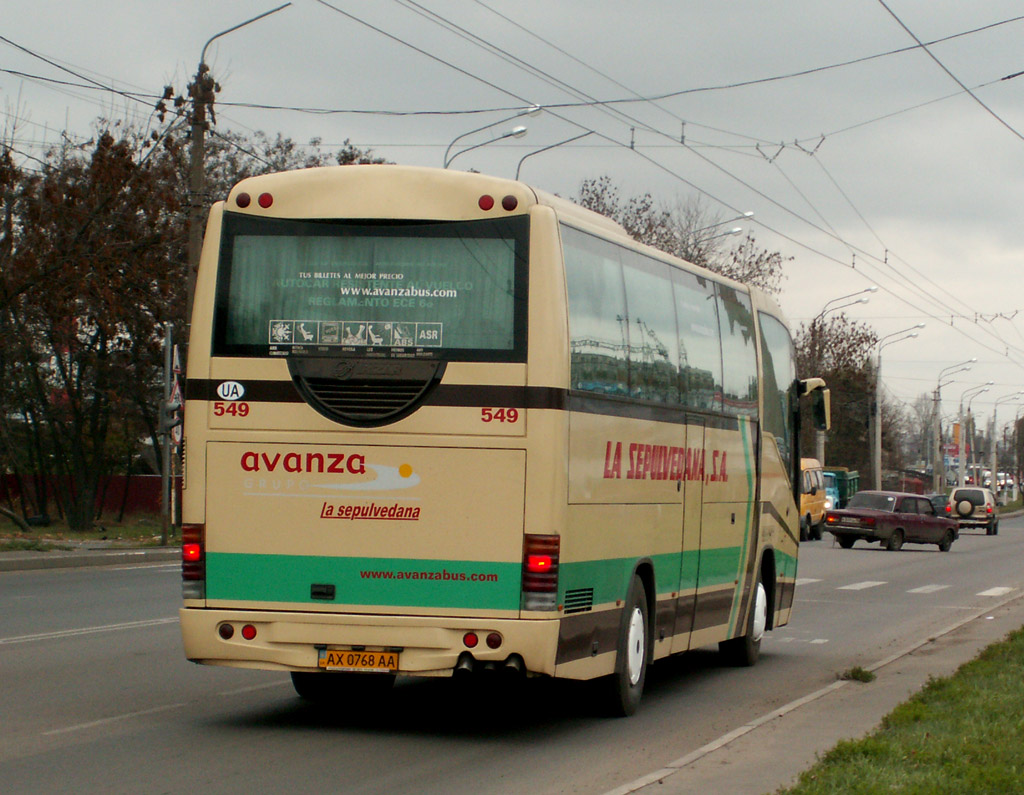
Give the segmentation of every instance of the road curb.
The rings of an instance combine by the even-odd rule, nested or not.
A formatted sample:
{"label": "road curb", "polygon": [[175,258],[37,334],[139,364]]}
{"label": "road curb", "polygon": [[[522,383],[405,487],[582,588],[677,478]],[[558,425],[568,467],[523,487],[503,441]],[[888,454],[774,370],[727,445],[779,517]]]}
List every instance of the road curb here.
{"label": "road curb", "polygon": [[44,569],[107,566],[134,565],[172,561],[176,562],[181,560],[180,547],[154,547],[145,548],[81,549],[66,551],[38,552],[10,552],[0,553],[0,572],[37,570]]}

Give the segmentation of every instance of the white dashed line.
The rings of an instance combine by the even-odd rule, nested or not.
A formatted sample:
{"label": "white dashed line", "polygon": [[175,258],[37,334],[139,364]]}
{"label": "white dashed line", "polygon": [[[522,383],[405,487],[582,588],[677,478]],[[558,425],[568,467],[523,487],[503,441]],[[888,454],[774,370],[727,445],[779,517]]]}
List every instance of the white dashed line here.
{"label": "white dashed line", "polygon": [[906,591],[907,593],[924,594],[929,594],[949,588],[949,585],[931,584]]}
{"label": "white dashed line", "polygon": [[795,581],[795,585],[800,586],[815,583],[822,582],[822,580],[817,578],[797,578]]}
{"label": "white dashed line", "polygon": [[885,581],[865,581],[863,582],[855,583],[837,588],[837,590],[863,590],[887,584]]}
{"label": "white dashed line", "polygon": [[994,587],[977,594],[977,596],[990,597],[999,597],[1010,593],[1016,589],[1009,587]]}

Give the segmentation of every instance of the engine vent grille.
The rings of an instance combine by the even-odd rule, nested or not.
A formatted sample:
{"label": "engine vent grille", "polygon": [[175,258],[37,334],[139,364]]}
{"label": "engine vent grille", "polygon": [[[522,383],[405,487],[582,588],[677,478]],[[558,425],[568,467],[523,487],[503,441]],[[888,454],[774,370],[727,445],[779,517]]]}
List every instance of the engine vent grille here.
{"label": "engine vent grille", "polygon": [[593,588],[586,588],[584,589],[575,589],[566,591],[565,596],[563,613],[566,614],[591,611],[593,602]]}
{"label": "engine vent grille", "polygon": [[292,379],[308,404],[323,415],[339,423],[358,426],[376,426],[396,421],[408,415],[420,405],[425,397],[440,380],[445,368],[443,362],[411,360],[388,361],[326,358],[290,357],[288,361]]}

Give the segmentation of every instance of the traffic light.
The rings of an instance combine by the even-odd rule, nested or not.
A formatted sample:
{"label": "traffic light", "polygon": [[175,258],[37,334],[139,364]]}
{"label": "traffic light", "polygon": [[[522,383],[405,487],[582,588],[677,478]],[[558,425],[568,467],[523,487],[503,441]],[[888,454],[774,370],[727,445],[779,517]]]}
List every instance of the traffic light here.
{"label": "traffic light", "polygon": [[168,433],[173,429],[181,425],[183,420],[180,412],[182,407],[180,402],[176,401],[166,401],[161,404],[160,419],[160,433]]}

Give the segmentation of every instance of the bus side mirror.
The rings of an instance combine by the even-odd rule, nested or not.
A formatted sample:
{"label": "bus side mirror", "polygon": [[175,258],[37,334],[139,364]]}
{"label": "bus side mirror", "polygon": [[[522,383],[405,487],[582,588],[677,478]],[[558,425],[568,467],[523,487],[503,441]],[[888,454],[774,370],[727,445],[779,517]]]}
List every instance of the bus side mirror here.
{"label": "bus side mirror", "polygon": [[824,431],[829,430],[830,426],[830,390],[826,388],[815,390],[812,394],[812,411],[814,426],[817,430]]}

